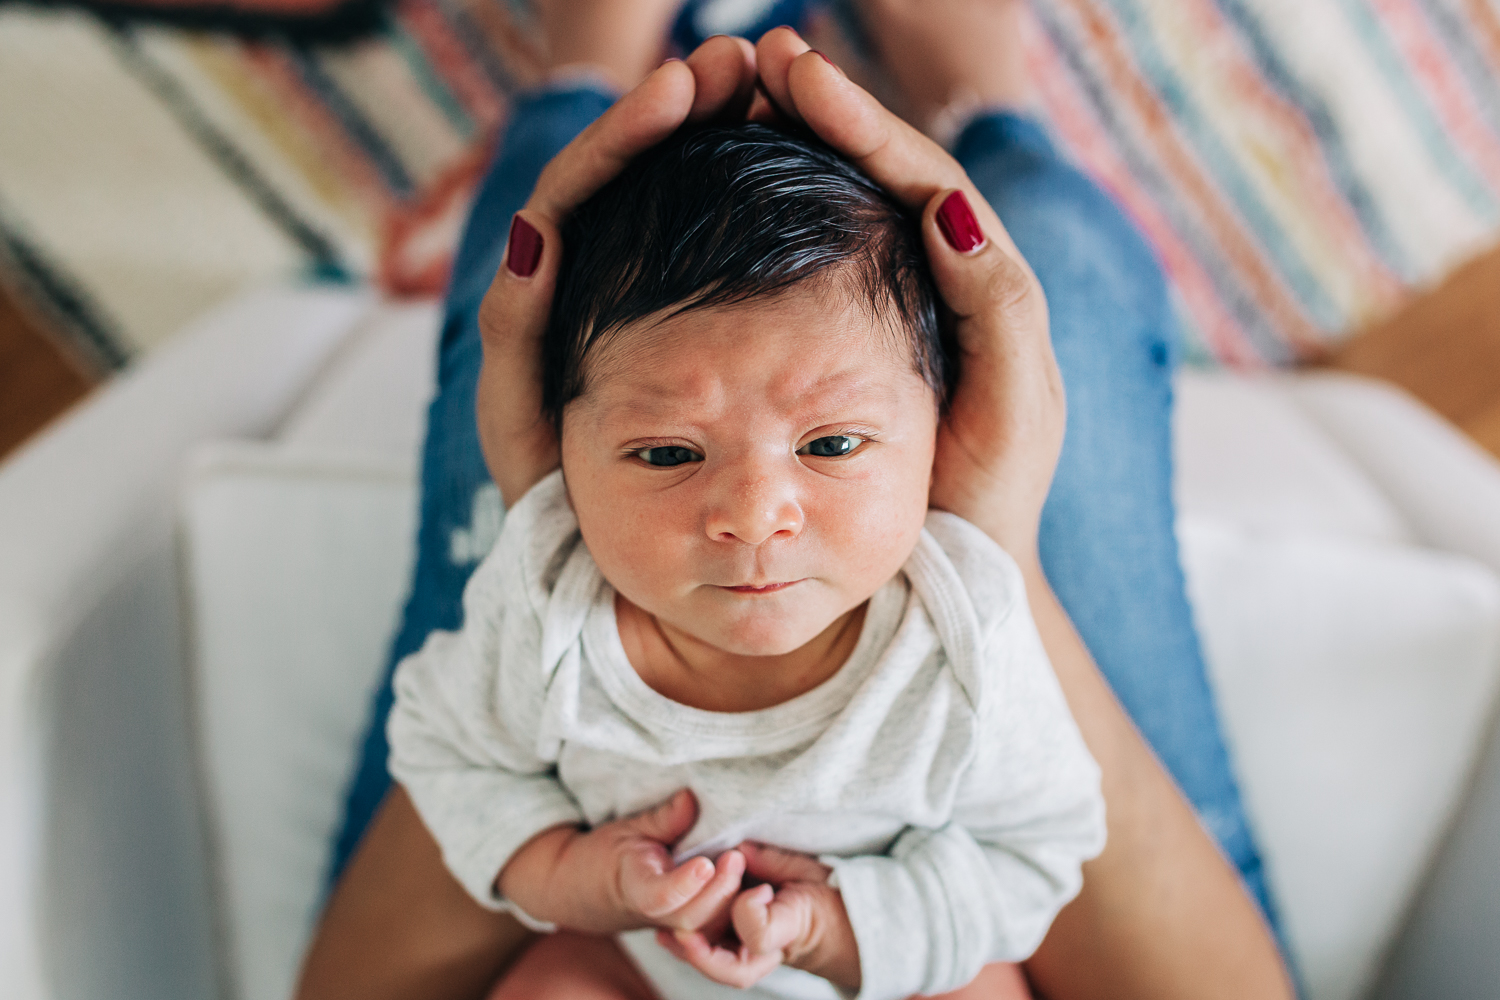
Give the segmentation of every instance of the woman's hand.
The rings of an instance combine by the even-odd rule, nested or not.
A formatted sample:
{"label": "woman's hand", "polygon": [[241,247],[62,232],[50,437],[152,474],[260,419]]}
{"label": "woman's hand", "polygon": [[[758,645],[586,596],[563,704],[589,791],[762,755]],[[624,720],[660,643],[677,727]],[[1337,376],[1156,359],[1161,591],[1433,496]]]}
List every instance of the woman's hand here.
{"label": "woman's hand", "polygon": [[1051,347],[1046,302],[1039,283],[1016,249],[999,219],[954,158],[881,105],[788,28],[777,28],[760,39],[755,56],[762,85],[781,116],[802,123],[849,158],[908,208],[922,211],[926,249],[939,292],[953,315],[960,376],[940,427],[930,504],[966,518],[1001,543],[1024,568],[1035,564],[1039,520],[1061,448],[1066,414],[1062,381]]}
{"label": "woman's hand", "polygon": [[665,139],[683,123],[744,116],[755,90],[754,48],[745,40],[719,36],[707,41],[685,60],[669,60],[616,103],[556,156],[545,168],[530,199],[514,219],[505,258],[481,304],[479,314],[484,356],[477,389],[478,431],[488,466],[506,505],[510,506],[559,463],[555,430],[541,418],[540,342],[547,325],[562,249],[560,227],[567,214],[615,176],[635,156]]}
{"label": "woman's hand", "polygon": [[743,855],[748,876],[762,883],[735,895],[728,916],[737,940],[727,944],[722,938],[724,927],[658,933],[658,940],[667,950],[712,980],[742,989],[752,986],[779,965],[783,964],[819,975],[850,994],[859,992],[862,980],[857,943],[840,892],[827,883],[831,870],[813,857],[766,846],[746,843],[733,852]]}

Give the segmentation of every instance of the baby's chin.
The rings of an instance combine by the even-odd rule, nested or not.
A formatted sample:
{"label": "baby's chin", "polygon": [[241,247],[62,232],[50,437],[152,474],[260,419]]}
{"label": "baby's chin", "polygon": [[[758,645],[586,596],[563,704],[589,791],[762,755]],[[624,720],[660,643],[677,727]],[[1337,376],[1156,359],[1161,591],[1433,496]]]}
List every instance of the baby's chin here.
{"label": "baby's chin", "polygon": [[842,611],[825,615],[796,615],[778,614],[769,611],[720,617],[711,615],[697,616],[692,621],[672,622],[674,626],[699,641],[735,656],[758,657],[782,656],[795,651],[818,637],[842,615]]}

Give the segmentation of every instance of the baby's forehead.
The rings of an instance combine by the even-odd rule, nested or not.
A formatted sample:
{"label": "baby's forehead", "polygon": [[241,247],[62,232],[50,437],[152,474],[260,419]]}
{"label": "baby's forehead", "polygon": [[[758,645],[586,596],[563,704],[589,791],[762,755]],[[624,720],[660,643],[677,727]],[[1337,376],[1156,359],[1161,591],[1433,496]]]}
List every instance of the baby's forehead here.
{"label": "baby's forehead", "polygon": [[812,287],[730,304],[676,307],[632,323],[603,337],[589,361],[586,393],[609,390],[610,395],[679,397],[707,392],[729,380],[742,386],[763,383],[767,392],[793,400],[809,396],[843,397],[909,391],[913,379],[921,382],[911,335],[850,296]]}

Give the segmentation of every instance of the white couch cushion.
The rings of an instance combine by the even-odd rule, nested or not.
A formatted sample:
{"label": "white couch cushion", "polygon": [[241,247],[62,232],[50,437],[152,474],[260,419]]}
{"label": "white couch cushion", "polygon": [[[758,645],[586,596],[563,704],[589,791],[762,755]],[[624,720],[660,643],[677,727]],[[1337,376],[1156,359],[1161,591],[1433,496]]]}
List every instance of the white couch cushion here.
{"label": "white couch cushion", "polygon": [[1500,574],[1500,462],[1411,395],[1389,383],[1343,373],[1321,372],[1303,375],[1287,382],[1291,397],[1399,508],[1421,543],[1476,558]]}
{"label": "white couch cushion", "polygon": [[1426,550],[1302,534],[1278,537],[1188,517],[1181,526],[1185,569],[1230,744],[1291,939],[1313,1000],[1350,1000],[1363,994],[1459,801],[1489,721],[1500,670],[1500,583],[1486,567],[1467,559]]}
{"label": "white couch cushion", "polygon": [[395,457],[416,463],[425,426],[424,414],[435,389],[436,342],[441,320],[441,306],[432,300],[412,303],[387,303],[373,313],[308,390],[301,405],[290,415],[277,434],[278,441],[326,452],[338,451]]}
{"label": "white couch cushion", "polygon": [[40,434],[0,465],[0,943],[0,995],[7,997],[104,996],[123,999],[208,995],[213,989],[207,893],[185,715],[172,504],[184,455],[202,441],[222,436],[256,437],[268,433],[372,303],[364,291],[323,288],[272,288],[246,295],[202,317]]}
{"label": "white couch cushion", "polygon": [[1288,375],[1252,375],[1184,369],[1177,378],[1174,429],[1177,470],[1175,491],[1183,515],[1208,517],[1248,529],[1280,533],[1306,533],[1391,542],[1409,542],[1414,537],[1404,518],[1360,468],[1288,394],[1288,385],[1296,380]]}
{"label": "white couch cushion", "polygon": [[227,955],[222,956],[238,1000],[285,1000],[290,996],[305,943],[321,903],[331,844],[370,702],[409,580],[416,520],[416,488],[408,461],[300,451],[283,446],[243,443],[220,445],[199,455],[184,492],[184,528],[195,652],[197,721],[216,864],[216,898]]}

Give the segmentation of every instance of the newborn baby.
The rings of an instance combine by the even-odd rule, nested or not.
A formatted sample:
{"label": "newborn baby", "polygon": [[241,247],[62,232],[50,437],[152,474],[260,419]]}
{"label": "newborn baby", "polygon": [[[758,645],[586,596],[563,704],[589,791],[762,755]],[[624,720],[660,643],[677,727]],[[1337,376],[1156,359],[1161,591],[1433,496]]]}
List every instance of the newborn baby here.
{"label": "newborn baby", "polygon": [[[986,963],[1027,958],[1081,883],[1080,864],[1103,849],[1104,821],[1098,778],[1032,624],[1018,567],[977,527],[927,507],[938,422],[949,375],[918,225],[846,161],[824,147],[758,125],[687,130],[642,156],[569,218],[554,310],[543,346],[543,407],[558,426],[563,466],[522,498],[465,592],[462,631],[435,634],[398,668],[390,768],[434,835],[453,874],[483,906],[509,909],[535,929],[614,933],[653,993],[666,1000],[744,995],[725,981],[767,996],[893,998],[962,988]],[[622,820],[663,802],[674,842],[663,846]],[[791,968],[812,928],[836,944]]]}

